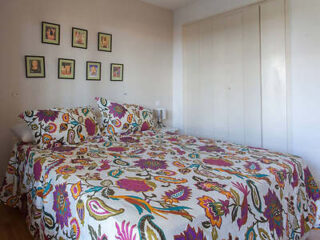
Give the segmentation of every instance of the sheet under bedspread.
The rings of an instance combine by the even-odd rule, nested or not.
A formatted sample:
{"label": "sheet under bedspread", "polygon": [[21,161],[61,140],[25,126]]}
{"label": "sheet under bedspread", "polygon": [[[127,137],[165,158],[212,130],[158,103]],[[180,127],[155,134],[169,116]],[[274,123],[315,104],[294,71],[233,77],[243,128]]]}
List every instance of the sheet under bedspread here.
{"label": "sheet under bedspread", "polygon": [[120,137],[118,141],[112,142],[99,138],[75,147],[64,146],[51,150],[42,150],[32,145],[17,144],[12,153],[1,195],[2,202],[10,206],[19,207],[25,199],[28,207],[27,222],[31,232],[37,239],[92,239],[96,240],[117,239],[125,240],[142,239],[237,239],[296,239],[317,225],[319,218],[320,195],[319,189],[308,168],[301,159],[295,156],[271,152],[266,150],[241,146],[224,142],[160,132],[147,131],[124,137]]}

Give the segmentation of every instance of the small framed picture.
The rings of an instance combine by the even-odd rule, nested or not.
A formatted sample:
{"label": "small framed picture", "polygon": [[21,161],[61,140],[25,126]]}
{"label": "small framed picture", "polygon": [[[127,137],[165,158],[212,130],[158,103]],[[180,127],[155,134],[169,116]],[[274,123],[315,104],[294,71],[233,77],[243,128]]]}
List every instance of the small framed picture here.
{"label": "small framed picture", "polygon": [[123,76],[124,66],[125,65],[121,64],[112,63],[111,66],[111,81],[123,81]]}
{"label": "small framed picture", "polygon": [[101,51],[112,52],[112,36],[111,34],[103,33],[99,32],[98,35],[98,50]]}
{"label": "small framed picture", "polygon": [[60,25],[58,24],[50,23],[46,22],[42,22],[42,43],[52,44],[56,45],[60,45]]}
{"label": "small framed picture", "polygon": [[26,77],[29,78],[45,78],[45,57],[43,56],[25,56],[25,61]]}
{"label": "small framed picture", "polygon": [[87,49],[88,37],[88,31],[84,29],[76,28],[73,27],[72,30],[72,47],[79,48]]}
{"label": "small framed picture", "polygon": [[87,80],[100,81],[101,79],[101,62],[86,61],[86,78]]}
{"label": "small framed picture", "polygon": [[75,77],[75,60],[73,59],[69,59],[59,58],[58,61],[58,78],[61,79],[74,79]]}

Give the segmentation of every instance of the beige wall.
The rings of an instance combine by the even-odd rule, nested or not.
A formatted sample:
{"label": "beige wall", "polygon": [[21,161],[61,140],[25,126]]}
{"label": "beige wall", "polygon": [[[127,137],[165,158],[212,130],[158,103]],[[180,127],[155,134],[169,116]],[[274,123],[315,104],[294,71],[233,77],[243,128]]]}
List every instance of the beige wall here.
{"label": "beige wall", "polygon": [[[3,176],[13,143],[10,129],[17,121],[17,115],[25,109],[44,108],[56,106],[72,106],[92,104],[94,96],[104,96],[118,101],[142,104],[153,108],[158,104],[168,109],[169,115],[169,122],[171,122],[172,96],[172,33],[173,19],[172,12],[149,5],[136,0],[57,0],[53,1],[45,0],[12,0],[8,1],[0,0],[0,71],[1,75],[0,102],[0,178]],[[24,55],[35,55],[46,56],[46,79],[25,79]],[[41,44],[41,20],[61,24],[61,41],[60,46],[45,44]],[[63,80],[57,78],[57,61],[59,57],[64,58],[71,58],[76,60],[76,80]],[[89,37],[87,50],[74,48],[71,47],[71,27],[87,28]],[[90,82],[85,80],[85,64],[87,60],[102,61],[102,82]],[[113,52],[109,53],[97,51],[97,32],[113,33]],[[124,75],[124,82],[111,82],[109,78],[111,62],[121,63],[125,64]]]}

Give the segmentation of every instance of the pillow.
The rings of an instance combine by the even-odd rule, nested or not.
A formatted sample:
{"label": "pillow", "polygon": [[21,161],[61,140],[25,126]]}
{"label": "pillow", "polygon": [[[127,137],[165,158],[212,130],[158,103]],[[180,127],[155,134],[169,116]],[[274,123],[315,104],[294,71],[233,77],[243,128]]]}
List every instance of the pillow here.
{"label": "pillow", "polygon": [[41,148],[48,148],[52,147],[56,144],[64,144],[69,145],[77,144],[86,140],[86,138],[99,134],[99,130],[97,126],[96,117],[91,109],[86,107],[80,107],[69,109],[56,108],[45,110],[37,110],[27,111],[20,115],[32,130],[35,141]]}
{"label": "pillow", "polygon": [[12,127],[11,130],[12,132],[19,141],[26,143],[31,143],[35,141],[32,130],[27,126],[23,123],[21,123]]}
{"label": "pillow", "polygon": [[102,118],[102,125],[103,129],[102,132],[104,135],[127,134],[132,133],[134,130],[134,126],[132,125],[133,121],[133,113],[132,113],[125,107],[121,104],[109,101],[104,98],[96,98],[96,101],[101,112]]}
{"label": "pillow", "polygon": [[153,112],[151,109],[145,108],[145,107],[133,104],[124,104],[124,105],[128,110],[134,114],[134,126],[136,131],[144,131],[155,128],[157,124],[156,123]]}

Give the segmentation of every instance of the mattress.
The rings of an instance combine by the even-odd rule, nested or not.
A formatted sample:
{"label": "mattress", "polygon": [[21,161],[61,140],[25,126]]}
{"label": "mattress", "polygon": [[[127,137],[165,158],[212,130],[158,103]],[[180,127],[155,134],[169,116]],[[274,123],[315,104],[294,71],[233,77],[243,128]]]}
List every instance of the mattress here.
{"label": "mattress", "polygon": [[309,169],[300,157],[273,152],[263,149],[237,145],[226,142],[180,135],[161,131],[146,131],[127,136],[120,137],[114,142],[99,136],[77,146],[62,146],[47,150],[42,150],[31,144],[16,144],[9,162],[5,179],[0,195],[1,201],[9,206],[23,208],[26,202],[27,210],[27,225],[35,239],[92,239],[96,240],[117,239],[125,240],[152,239],[258,239],[298,239],[311,229],[318,227],[320,195],[319,189]]}

